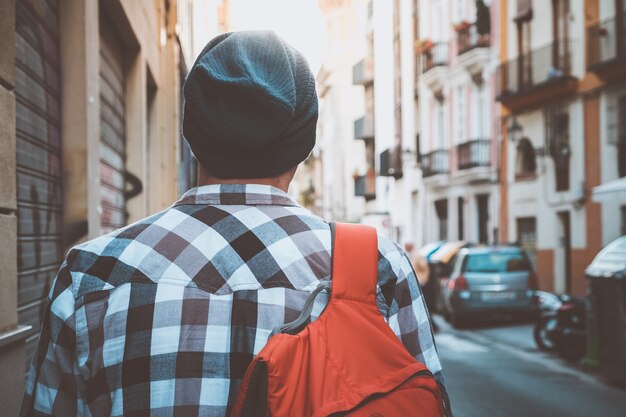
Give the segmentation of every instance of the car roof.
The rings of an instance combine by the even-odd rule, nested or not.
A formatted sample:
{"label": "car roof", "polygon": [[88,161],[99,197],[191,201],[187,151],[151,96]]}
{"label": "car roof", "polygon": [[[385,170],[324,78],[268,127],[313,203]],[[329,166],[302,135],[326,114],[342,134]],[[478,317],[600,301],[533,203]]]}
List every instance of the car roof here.
{"label": "car roof", "polygon": [[485,246],[473,247],[462,249],[463,253],[469,255],[481,254],[498,253],[520,253],[523,249],[517,246],[510,246],[497,245],[493,246]]}

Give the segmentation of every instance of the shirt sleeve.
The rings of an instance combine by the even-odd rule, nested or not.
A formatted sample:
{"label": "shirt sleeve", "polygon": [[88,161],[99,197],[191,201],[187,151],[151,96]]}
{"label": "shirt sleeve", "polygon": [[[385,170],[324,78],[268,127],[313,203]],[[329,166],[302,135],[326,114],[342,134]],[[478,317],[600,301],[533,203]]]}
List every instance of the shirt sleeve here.
{"label": "shirt sleeve", "polygon": [[386,319],[389,325],[411,355],[421,362],[425,364],[435,377],[441,389],[446,410],[446,416],[452,416],[441,365],[436,348],[429,314],[411,262],[405,252],[395,243],[379,235],[378,276],[378,282],[380,291],[378,291],[379,305],[386,309]]}
{"label": "shirt sleeve", "polygon": [[26,390],[22,405],[20,416],[77,416],[79,404],[78,386],[79,376],[77,371],[75,355],[76,337],[75,327],[74,298],[71,274],[68,266],[65,262],[61,267],[53,283],[49,296],[48,305],[44,313],[41,332],[37,347],[30,367],[26,385]]}

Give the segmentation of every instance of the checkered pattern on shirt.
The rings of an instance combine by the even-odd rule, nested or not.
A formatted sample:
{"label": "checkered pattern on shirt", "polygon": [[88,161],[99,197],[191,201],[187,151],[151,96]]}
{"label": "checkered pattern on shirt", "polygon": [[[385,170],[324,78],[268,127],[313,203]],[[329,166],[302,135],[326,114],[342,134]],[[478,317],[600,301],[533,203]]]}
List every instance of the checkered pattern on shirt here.
{"label": "checkered pattern on shirt", "polygon": [[[52,290],[38,349],[29,373],[22,415],[152,416],[225,416],[248,365],[265,344],[272,329],[297,318],[309,294],[321,279],[330,279],[331,237],[328,223],[299,206],[286,194],[272,187],[259,185],[215,185],[193,189],[169,209],[72,249],[60,270]],[[378,288],[377,295],[381,312],[409,352],[440,377],[442,369],[434,346],[428,315],[410,263],[401,248],[379,236]],[[318,296],[313,318],[320,314],[329,297]]]}

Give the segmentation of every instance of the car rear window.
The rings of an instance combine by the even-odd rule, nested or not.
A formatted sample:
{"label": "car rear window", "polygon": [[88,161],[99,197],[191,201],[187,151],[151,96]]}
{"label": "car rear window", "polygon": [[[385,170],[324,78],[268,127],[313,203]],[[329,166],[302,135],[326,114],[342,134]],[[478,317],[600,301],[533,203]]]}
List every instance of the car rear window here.
{"label": "car rear window", "polygon": [[480,272],[484,273],[493,272],[505,272],[528,271],[530,270],[530,265],[528,260],[523,253],[495,253],[475,254],[468,255],[467,258],[464,269],[465,272]]}

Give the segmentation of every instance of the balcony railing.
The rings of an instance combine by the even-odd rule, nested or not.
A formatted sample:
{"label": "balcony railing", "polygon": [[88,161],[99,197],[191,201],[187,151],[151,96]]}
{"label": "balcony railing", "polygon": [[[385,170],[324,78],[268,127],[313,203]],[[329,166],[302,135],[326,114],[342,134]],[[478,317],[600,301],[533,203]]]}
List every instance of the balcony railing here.
{"label": "balcony railing", "polygon": [[487,139],[476,139],[457,145],[457,157],[458,169],[461,170],[469,169],[477,167],[487,167],[491,165],[491,154],[490,150],[491,140]]}
{"label": "balcony railing", "polygon": [[439,42],[433,44],[430,48],[422,52],[420,57],[421,67],[421,72],[422,74],[435,67],[448,65],[449,61],[449,44],[446,42]]}
{"label": "balcony railing", "polygon": [[573,48],[573,42],[569,40],[560,40],[522,55],[501,65],[498,70],[498,98],[526,93],[539,85],[572,77],[571,66],[572,61],[571,56]]}
{"label": "balcony railing", "polygon": [[373,119],[368,116],[364,116],[354,121],[354,135],[355,139],[361,139],[365,140],[374,138],[374,126]]}
{"label": "balcony railing", "polygon": [[615,17],[599,22],[588,28],[587,47],[587,64],[589,68],[593,68],[605,63],[617,60],[626,60],[626,13],[624,13],[624,21],[619,34],[617,26],[618,21]]}
{"label": "balcony railing", "polygon": [[373,83],[374,79],[373,60],[368,58],[365,58],[353,66],[353,85],[369,85]]}
{"label": "balcony railing", "polygon": [[457,51],[458,55],[463,54],[475,48],[484,47],[490,47],[490,38],[489,34],[479,34],[477,28],[476,24],[472,24],[467,30],[459,31],[457,39]]}
{"label": "balcony railing", "polygon": [[422,173],[423,177],[428,177],[440,174],[447,174],[449,171],[449,151],[446,149],[439,149],[423,155],[421,157],[421,165]]}
{"label": "balcony railing", "polygon": [[393,177],[397,179],[401,178],[403,176],[402,163],[402,150],[400,145],[397,145],[380,153],[380,166],[379,175],[384,176]]}
{"label": "balcony railing", "polygon": [[354,176],[355,196],[360,197],[365,197],[366,201],[375,198],[375,180],[376,182],[375,174],[373,170],[369,170],[366,175]]}

